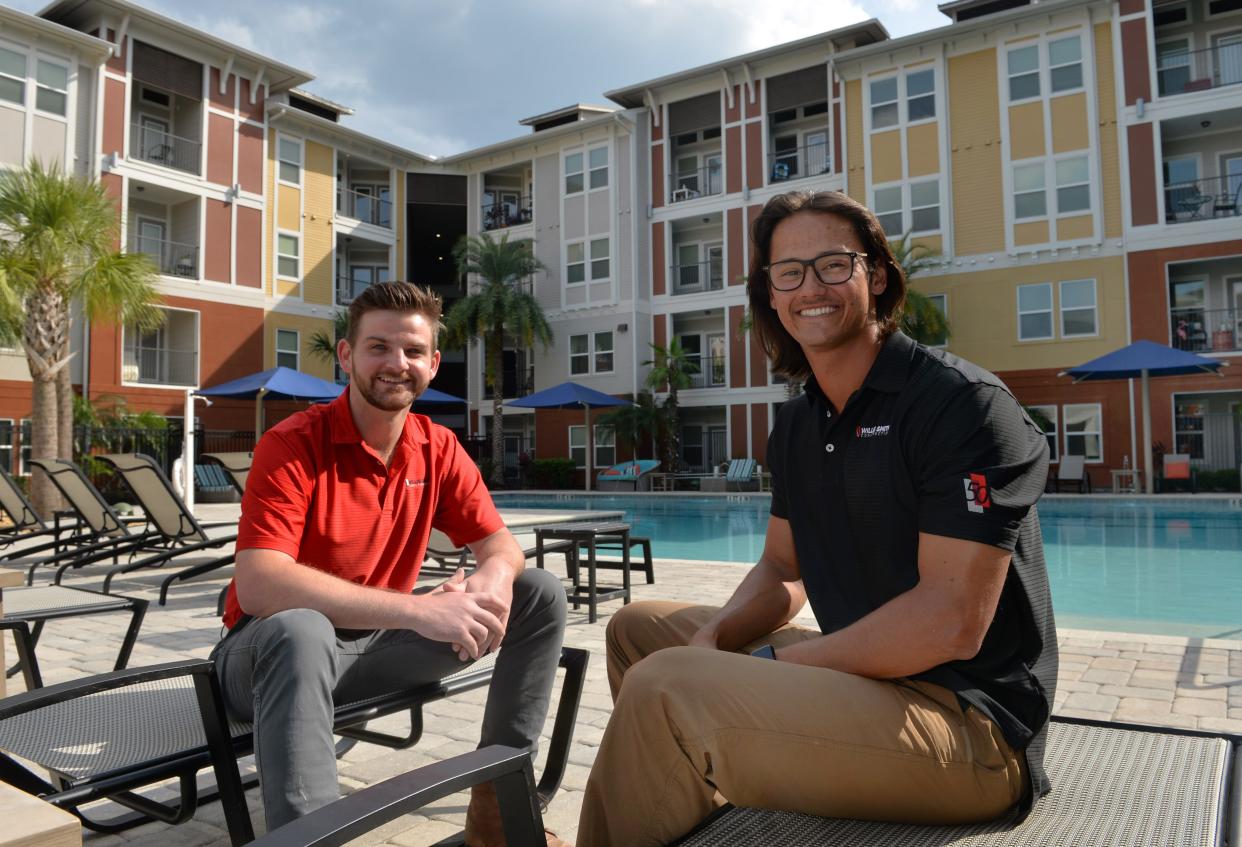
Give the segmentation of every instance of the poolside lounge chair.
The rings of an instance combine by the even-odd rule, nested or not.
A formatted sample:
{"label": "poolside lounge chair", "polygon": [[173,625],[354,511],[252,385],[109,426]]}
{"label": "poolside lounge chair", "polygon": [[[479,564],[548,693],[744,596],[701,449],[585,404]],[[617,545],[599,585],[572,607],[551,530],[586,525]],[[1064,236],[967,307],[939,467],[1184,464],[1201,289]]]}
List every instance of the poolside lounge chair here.
{"label": "poolside lounge chair", "polygon": [[629,461],[601,470],[597,476],[597,489],[603,491],[631,490],[635,491],[646,490],[649,486],[649,478],[644,479],[645,475],[654,471],[660,466],[661,461],[652,459],[638,459]]}
{"label": "poolside lounge chair", "polygon": [[225,471],[230,481],[240,494],[244,494],[249,471],[253,460],[253,452],[230,452],[226,453],[203,453],[201,459],[217,462]]}
{"label": "poolside lounge chair", "polygon": [[[433,527],[428,540],[426,558],[438,564],[431,567],[424,565],[424,573],[439,569],[452,574],[457,568],[473,568],[476,563],[468,547],[456,547],[445,533]],[[566,556],[567,570],[572,572],[576,564],[571,560],[575,553],[573,545],[568,541],[545,543],[544,553],[559,552]],[[522,549],[526,560],[536,556],[536,542],[534,533],[515,533],[514,538]]]}
{"label": "poolside lounge chair", "polygon": [[[1050,726],[1046,764],[1054,789],[1023,823],[1013,826],[1012,819],[962,826],[925,826],[818,817],[786,812],[723,807],[676,844],[680,847],[765,847],[776,843],[785,847],[1010,847],[1156,845],[1224,845],[1230,826],[1235,837],[1239,820],[1236,786],[1240,737],[1193,731],[1055,718]],[[470,785],[503,777],[505,792],[497,785],[511,847],[543,844],[542,821],[521,760],[506,748],[489,747],[365,788],[255,842],[257,847],[336,847],[385,822]],[[525,802],[513,796],[525,789]]]}
{"label": "poolside lounge chair", "polygon": [[196,501],[206,503],[235,502],[236,490],[226,471],[218,464],[198,464],[194,466],[195,495]]}
{"label": "poolside lounge chair", "polygon": [[1064,455],[1060,457],[1056,475],[1050,481],[1053,493],[1060,492],[1064,487],[1071,486],[1079,493],[1091,493],[1091,483],[1085,467],[1085,457],[1078,455]]}
{"label": "poolside lounge chair", "polygon": [[1171,454],[1167,453],[1162,455],[1162,471],[1156,491],[1168,487],[1163,484],[1170,481],[1185,482],[1189,485],[1190,492],[1194,493],[1197,488],[1197,479],[1189,454]]}
{"label": "poolside lounge chair", "polygon": [[758,490],[758,481],[753,479],[757,462],[751,458],[731,460],[726,475],[726,490],[740,491],[753,489]]}

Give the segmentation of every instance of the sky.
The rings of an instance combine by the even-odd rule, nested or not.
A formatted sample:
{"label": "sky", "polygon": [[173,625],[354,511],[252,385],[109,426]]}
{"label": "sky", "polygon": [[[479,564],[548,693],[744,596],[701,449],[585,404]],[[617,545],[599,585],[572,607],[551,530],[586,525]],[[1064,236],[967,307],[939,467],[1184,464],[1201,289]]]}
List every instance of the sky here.
{"label": "sky", "polygon": [[[932,0],[560,0],[209,0],[138,0],[158,12],[315,75],[307,90],[357,110],[343,124],[426,155],[449,155],[528,133],[518,120],[578,102],[606,104],[603,92],[876,17],[894,38],[949,23]],[[46,5],[46,0],[1,0],[31,14]]]}

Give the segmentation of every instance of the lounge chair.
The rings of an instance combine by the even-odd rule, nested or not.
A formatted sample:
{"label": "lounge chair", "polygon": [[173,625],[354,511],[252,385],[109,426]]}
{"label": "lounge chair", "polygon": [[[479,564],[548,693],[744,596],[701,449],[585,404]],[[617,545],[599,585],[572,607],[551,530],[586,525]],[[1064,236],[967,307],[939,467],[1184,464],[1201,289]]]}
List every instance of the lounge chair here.
{"label": "lounge chair", "polygon": [[215,462],[221,466],[227,474],[230,481],[239,493],[244,495],[248,475],[253,459],[253,452],[230,452],[226,453],[203,453],[201,459]]}
{"label": "lounge chair", "polygon": [[757,462],[751,458],[731,460],[726,473],[726,490],[731,489],[737,491],[757,489],[758,484],[754,477]]}
{"label": "lounge chair", "polygon": [[218,464],[198,464],[194,465],[195,498],[197,502],[210,503],[235,502],[235,487],[224,469]]}
{"label": "lounge chair", "polygon": [[1079,493],[1091,493],[1091,482],[1085,467],[1085,457],[1078,455],[1062,455],[1059,461],[1055,477],[1050,479],[1053,493],[1061,491],[1064,487],[1071,486]]}
{"label": "lounge chair", "polygon": [[[1194,731],[1056,718],[1050,727],[1046,763],[1053,788],[1023,823],[1014,826],[1011,819],[963,826],[925,826],[818,817],[801,814],[724,806],[676,844],[680,847],[765,847],[776,843],[788,847],[1010,847],[1156,845],[1223,845],[1238,832],[1239,817],[1236,781],[1241,737]],[[473,784],[495,779],[510,847],[543,844],[542,821],[522,759],[506,747],[489,747],[420,769],[364,789],[261,838],[254,847],[337,847],[392,819]]]}
{"label": "lounge chair", "polygon": [[1167,453],[1162,455],[1162,471],[1160,479],[1161,485],[1156,489],[1165,488],[1164,484],[1170,481],[1185,482],[1192,493],[1196,492],[1197,486],[1197,479],[1195,471],[1191,463],[1191,458],[1189,454],[1171,454]]}
{"label": "lounge chair", "polygon": [[661,464],[659,460],[647,459],[630,460],[602,470],[597,474],[597,489],[603,491],[634,490],[632,491],[645,490],[649,484],[649,479],[644,479],[645,475],[656,470]]}
{"label": "lounge chair", "polygon": [[[443,570],[450,573],[459,568],[472,568],[476,563],[468,547],[457,547],[445,533],[433,527],[429,537],[427,549],[427,558],[438,564],[430,568],[424,565],[424,571]],[[572,571],[576,564],[572,559],[575,553],[572,543],[566,542],[544,543],[544,553],[560,552],[566,556],[567,570]],[[536,557],[536,542],[534,533],[515,533],[514,537],[521,548],[526,559]]]}

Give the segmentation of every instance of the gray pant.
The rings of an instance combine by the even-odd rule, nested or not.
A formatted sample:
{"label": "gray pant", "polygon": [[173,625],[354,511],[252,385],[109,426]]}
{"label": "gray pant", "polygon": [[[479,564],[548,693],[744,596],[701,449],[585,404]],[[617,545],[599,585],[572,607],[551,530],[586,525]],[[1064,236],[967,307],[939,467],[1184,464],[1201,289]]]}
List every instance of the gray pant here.
{"label": "gray pant", "polygon": [[[332,729],[334,705],[435,681],[465,667],[447,643],[431,641],[409,630],[337,630],[321,612],[294,608],[253,621],[225,636],[212,653],[230,715],[254,722],[254,743],[268,829],[273,829],[340,797]],[[516,580],[508,626],[497,660],[484,715],[480,745],[501,744],[534,751],[547,713],[565,627],[567,598],[559,580],[547,571],[527,568]]]}

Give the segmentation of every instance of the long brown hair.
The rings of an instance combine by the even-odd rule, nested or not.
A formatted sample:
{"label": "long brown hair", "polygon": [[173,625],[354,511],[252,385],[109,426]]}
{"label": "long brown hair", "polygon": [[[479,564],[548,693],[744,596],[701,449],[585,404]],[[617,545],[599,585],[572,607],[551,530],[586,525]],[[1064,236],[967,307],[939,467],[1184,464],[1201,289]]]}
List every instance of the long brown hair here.
{"label": "long brown hair", "polygon": [[754,246],[747,286],[753,332],[771,361],[773,371],[792,379],[804,379],[812,373],[809,363],[800,345],[786,330],[770,304],[769,275],[763,268],[770,263],[770,252],[773,233],[779,223],[798,213],[814,213],[835,215],[848,221],[852,226],[867,256],[868,277],[882,266],[886,274],[886,289],[874,297],[874,315],[883,338],[896,330],[905,300],[905,276],[893,253],[884,230],[870,209],[841,192],[786,192],[773,197],[767,203],[753,225],[752,236]]}

